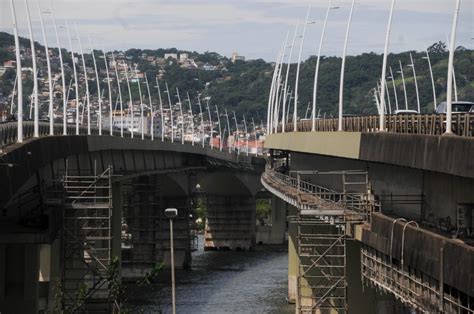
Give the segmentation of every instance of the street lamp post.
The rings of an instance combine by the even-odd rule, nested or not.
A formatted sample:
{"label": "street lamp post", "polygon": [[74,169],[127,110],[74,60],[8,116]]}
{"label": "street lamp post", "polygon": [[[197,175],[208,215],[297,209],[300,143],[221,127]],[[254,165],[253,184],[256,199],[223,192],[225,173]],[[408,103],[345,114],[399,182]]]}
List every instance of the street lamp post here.
{"label": "street lamp post", "polygon": [[388,53],[388,48],[389,44],[391,27],[393,15],[395,4],[395,0],[392,0],[386,33],[384,49],[383,61],[381,79],[381,98],[380,96],[381,107],[379,123],[379,127],[380,131],[385,131],[385,114],[383,110],[385,102],[385,89],[386,81],[385,76],[386,78],[386,72]]}
{"label": "street lamp post", "polygon": [[431,79],[433,94],[433,100],[434,110],[438,109],[437,108],[436,90],[435,87],[434,77],[432,69],[431,61],[429,55],[428,49],[425,50],[426,56],[427,57],[422,57],[422,58],[427,60],[429,67]]}
{"label": "street lamp post", "polygon": [[190,112],[191,118],[191,127],[192,133],[191,131],[192,139],[192,145],[193,147],[195,143],[194,142],[194,118],[192,109],[192,105],[190,97],[189,92],[187,92],[187,98],[189,105]]}
{"label": "street lamp post", "polygon": [[125,73],[127,86],[129,95],[129,120],[131,136],[131,138],[134,138],[134,112],[132,96],[129,78],[128,75],[128,66],[126,63],[124,66],[125,70],[124,68]]}
{"label": "street lamp post", "polygon": [[[332,8],[332,0],[329,0],[328,7],[327,9],[325,18],[322,29],[319,46],[315,72],[314,78],[313,95],[312,121],[312,131],[315,131],[316,119],[316,109],[317,89],[319,72],[321,52],[325,34],[325,32],[330,11]],[[349,31],[350,23],[350,19],[349,21],[348,28],[347,28]],[[345,61],[343,57],[343,67]],[[348,35],[348,31],[346,36],[347,37]],[[333,7],[336,8],[338,7]],[[351,13],[352,15],[352,10]],[[346,47],[346,42],[345,45]]]}
{"label": "street lamp post", "polygon": [[212,118],[209,105],[209,101],[206,96],[207,103],[206,106],[208,113],[209,120],[210,136],[210,144],[212,150],[214,148],[213,143],[213,127]]}
{"label": "street lamp post", "polygon": [[307,13],[304,26],[303,28],[303,32],[301,38],[300,47],[297,66],[296,75],[295,89],[293,115],[293,131],[297,133],[297,112],[298,96],[299,78],[301,63],[302,53],[304,42],[304,38],[306,31],[307,26],[308,24],[309,16],[311,8],[311,5],[309,5],[307,11]]}
{"label": "street lamp post", "polygon": [[56,40],[60,62],[61,74],[62,79],[63,101],[63,135],[67,135],[67,105],[68,99],[66,96],[66,81],[64,67],[63,59],[60,42],[57,23],[56,22],[56,18],[54,12],[54,8],[53,8],[51,0],[49,1],[51,13],[53,19],[53,23],[55,32]]}
{"label": "street lamp post", "polygon": [[[281,48],[278,53],[277,58],[275,62],[275,66],[272,79],[271,84],[269,95],[268,105],[267,112],[267,134],[272,134],[273,124],[272,126],[273,120],[273,104],[275,89],[276,89],[278,69],[279,65],[279,61],[281,53]],[[230,134],[230,129],[229,131],[229,136]]]}
{"label": "street lamp post", "polygon": [[150,131],[151,139],[153,142],[154,138],[154,117],[155,113],[153,107],[151,95],[151,92],[149,83],[146,72],[144,72],[145,80],[146,85],[147,89],[148,96],[150,109],[151,113],[151,118]]}
{"label": "street lamp post", "polygon": [[166,81],[165,84],[166,89],[165,93],[167,93],[169,106],[170,106],[170,111],[171,135],[171,142],[174,143],[174,126],[173,117],[174,119],[173,111],[173,107],[171,102],[171,98],[168,85]]}
{"label": "street lamp post", "polygon": [[175,284],[175,280],[174,259],[174,246],[173,225],[173,219],[177,217],[178,215],[178,210],[175,208],[168,208],[166,209],[165,210],[165,215],[168,219],[169,217],[170,225],[170,256],[171,270],[172,292],[172,314],[176,314],[176,303]]}
{"label": "street lamp post", "polygon": [[298,29],[299,27],[299,23],[297,23],[294,34],[292,43],[291,45],[289,54],[288,59],[288,65],[286,71],[284,89],[283,105],[282,112],[282,133],[285,133],[286,117],[287,117],[286,106],[288,94],[288,82],[292,56],[294,46],[296,41]]}
{"label": "street lamp post", "polygon": [[397,112],[399,110],[398,97],[395,83],[394,78],[393,72],[391,66],[389,67],[390,73],[390,78],[392,82],[394,95],[396,107]]}
{"label": "street lamp post", "polygon": [[283,87],[282,81],[281,79],[283,67],[284,59],[288,41],[289,33],[288,31],[283,45],[283,47],[282,54],[280,60],[280,64],[277,79],[277,88],[275,96],[274,120],[274,128],[275,128],[274,132],[278,134],[279,109],[280,111],[280,102],[283,98],[284,94],[283,88],[280,92],[280,88]]}
{"label": "street lamp post", "polygon": [[237,153],[240,154],[240,149],[239,138],[240,140],[239,135],[238,123],[237,121],[235,111],[233,111],[234,120],[236,128],[237,142]]}
{"label": "street lamp post", "polygon": [[[30,13],[29,9],[28,0],[24,0],[28,25],[30,41],[31,53],[32,58],[33,76],[33,81],[34,85],[33,89],[34,101],[34,137],[39,137],[39,112],[38,89],[38,84],[36,56],[35,46],[34,41],[34,37],[32,29]],[[31,115],[31,110],[30,113]]]}
{"label": "street lamp post", "polygon": [[[229,139],[231,135],[231,130],[230,125],[229,116],[226,108],[225,110],[226,119],[227,121],[228,133]],[[227,143],[229,153],[231,153],[231,148],[229,144],[229,141],[227,141],[228,145]]]}
{"label": "street lamp post", "polygon": [[391,116],[392,112],[391,103],[390,95],[389,91],[388,84],[385,84],[386,91],[387,95],[388,107],[388,112]]}
{"label": "street lamp post", "polygon": [[275,103],[277,95],[279,91],[279,83],[280,85],[279,77],[281,61],[282,57],[283,59],[283,54],[284,44],[282,44],[275,62],[275,70],[272,82],[272,86],[270,90],[270,110],[269,108],[270,121],[269,126],[270,124],[270,128],[268,131],[269,135],[273,133],[273,128],[275,116],[275,108],[276,104]]}
{"label": "street lamp post", "polygon": [[447,93],[447,102],[446,125],[446,130],[445,134],[452,134],[452,98],[453,76],[452,74],[454,69],[454,53],[456,37],[457,23],[460,7],[460,0],[456,0],[456,2],[452,27],[450,44],[448,64]]}
{"label": "street lamp post", "polygon": [[121,127],[120,132],[121,130],[121,136],[123,139],[124,133],[123,135],[124,130],[124,126],[123,107],[123,102],[121,88],[121,84],[119,75],[118,70],[118,66],[114,56],[113,52],[111,52],[112,59],[113,65],[114,63],[115,72],[117,80],[117,85],[119,94],[120,108]]}
{"label": "street lamp post", "polygon": [[72,40],[67,18],[65,20],[65,26],[67,33],[70,45],[71,53],[71,58],[73,65],[73,69],[75,88],[75,95],[76,97],[75,102],[76,108],[75,117],[76,131],[76,135],[79,135],[79,90],[77,70],[73,48]]}
{"label": "street lamp post", "polygon": [[90,135],[91,133],[91,119],[90,100],[90,96],[87,72],[84,54],[80,37],[78,31],[77,25],[75,23],[74,25],[77,38],[79,46],[79,50],[81,55],[83,68],[85,83],[86,87],[86,91],[87,111],[87,119],[88,117],[87,126],[87,134]]}
{"label": "street lamp post", "polygon": [[286,115],[286,119],[285,123],[288,124],[289,120],[290,113],[291,101],[293,98],[293,90],[290,90],[288,98],[288,103]]}
{"label": "street lamp post", "polygon": [[185,130],[184,127],[184,117],[183,113],[181,100],[179,90],[177,86],[176,88],[177,96],[179,105],[181,120],[181,141],[183,145],[184,143]]}
{"label": "street lamp post", "polygon": [[200,94],[198,94],[198,104],[200,112],[201,126],[202,141],[202,145],[203,149],[205,145],[205,141],[204,132],[205,134],[204,127],[204,121],[203,116],[202,107],[200,99]]}
{"label": "street lamp post", "polygon": [[258,156],[257,138],[256,128],[253,116],[252,118],[252,122],[254,135],[254,142],[255,152],[255,156]]}
{"label": "street lamp post", "polygon": [[415,67],[412,55],[410,52],[410,58],[411,64],[407,65],[412,68],[414,79],[415,88],[417,100],[417,108],[419,114],[421,112],[420,103],[419,92],[418,87],[416,74]]}
{"label": "street lamp post", "polygon": [[[339,98],[339,112],[338,127],[338,131],[343,131],[343,93],[344,79],[344,75],[346,56],[348,40],[351,24],[352,19],[355,0],[352,0],[350,12],[347,26],[344,44],[342,60],[340,79]],[[313,111],[313,126],[315,122],[315,114]],[[312,109],[315,110],[315,108]]]}
{"label": "street lamp post", "polygon": [[397,72],[401,74],[402,80],[404,93],[405,103],[405,109],[408,110],[408,104],[406,88],[405,78],[404,76],[403,67],[401,61],[399,60],[400,71]]}
{"label": "street lamp post", "polygon": [[[457,102],[458,101],[458,97],[457,84],[455,71],[454,67],[454,63],[453,65],[452,73],[453,79],[454,96],[454,100]],[[449,43],[450,43],[450,41],[447,35],[446,36],[446,42]],[[450,47],[448,47],[449,51],[448,52],[450,51]],[[454,52],[453,53],[454,55]],[[453,57],[454,59],[454,56]]]}
{"label": "street lamp post", "polygon": [[10,5],[12,14],[15,45],[16,64],[17,70],[18,91],[17,122],[17,142],[22,144],[23,140],[23,97],[22,74],[22,69],[21,60],[19,39],[18,34],[16,14],[14,0],[10,0]]}
{"label": "street lamp post", "polygon": [[144,140],[144,114],[143,101],[143,97],[142,93],[141,86],[138,74],[138,70],[136,66],[134,69],[134,70],[137,81],[138,91],[139,91],[140,105],[140,121],[141,135],[141,139]]}
{"label": "street lamp post", "polygon": [[161,141],[164,142],[164,123],[163,104],[161,92],[159,84],[158,78],[156,78],[156,82],[157,86],[160,105],[161,124]]}
{"label": "street lamp post", "polygon": [[100,82],[98,70],[95,55],[90,36],[88,34],[88,39],[92,57],[93,61],[96,78],[97,87],[98,107],[98,118],[97,116],[98,122],[98,129],[99,135],[102,135],[102,99],[100,89]]}
{"label": "street lamp post", "polygon": [[48,110],[50,119],[49,128],[49,135],[54,135],[54,128],[53,105],[54,107],[53,98],[53,90],[52,75],[50,59],[46,33],[45,31],[44,22],[40,5],[39,0],[36,1],[37,6],[37,10],[40,18],[40,23],[43,37],[45,53],[46,57],[48,74],[49,97],[49,106]]}
{"label": "street lamp post", "polygon": [[112,96],[112,92],[110,78],[108,64],[107,56],[106,55],[105,48],[103,48],[103,60],[104,58],[106,72],[108,89],[109,105],[109,120],[110,136],[113,136],[113,111]]}
{"label": "street lamp post", "polygon": [[[381,96],[381,85],[379,81],[377,84],[377,91],[379,95],[380,98]],[[387,105],[384,101],[383,107],[381,107],[386,115],[387,111],[388,113],[387,109]]]}
{"label": "street lamp post", "polygon": [[245,131],[246,143],[246,155],[249,156],[249,141],[247,125],[245,117],[245,115],[243,115],[243,119]]}
{"label": "street lamp post", "polygon": [[215,105],[216,109],[216,114],[218,119],[219,135],[219,150],[222,151],[223,149],[223,136],[221,126],[220,117],[217,105]]}

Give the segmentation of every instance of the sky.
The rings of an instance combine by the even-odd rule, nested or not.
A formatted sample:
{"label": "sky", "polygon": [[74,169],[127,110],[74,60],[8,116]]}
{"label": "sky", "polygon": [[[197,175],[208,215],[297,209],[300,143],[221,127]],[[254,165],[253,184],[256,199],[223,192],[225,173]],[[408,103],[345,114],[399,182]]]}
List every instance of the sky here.
{"label": "sky", "polygon": [[[95,49],[109,49],[125,50],[131,48],[151,49],[164,48],[175,48],[200,52],[213,51],[229,57],[234,51],[250,59],[262,58],[268,61],[274,61],[288,33],[290,43],[295,33],[295,27],[298,22],[303,24],[309,4],[311,7],[309,21],[314,22],[308,25],[302,52],[303,59],[316,54],[320,42],[321,31],[329,0],[302,1],[298,0],[131,0],[51,0],[59,26],[63,26],[65,16],[69,21],[75,38],[75,23],[85,50],[89,49],[88,35]],[[389,51],[394,52],[413,50],[423,50],[434,42],[443,41],[450,35],[456,0],[396,0]],[[347,53],[353,55],[368,52],[383,52],[387,24],[391,0],[356,0]],[[332,0],[334,6],[340,7],[330,11],[322,55],[341,56],[351,0]],[[456,44],[472,49],[474,45],[474,0],[461,0]],[[0,30],[12,33],[12,23],[10,0],[0,0]],[[15,0],[20,36],[28,36],[25,0]],[[43,43],[36,0],[28,0],[35,39]],[[43,13],[49,45],[57,47],[50,13]],[[61,28],[59,32],[62,47],[70,48],[65,29]],[[50,10],[50,0],[39,0],[42,11]],[[73,45],[76,52],[79,44],[75,39]],[[298,38],[295,47],[299,48],[301,38]],[[303,31],[301,26],[298,35]]]}

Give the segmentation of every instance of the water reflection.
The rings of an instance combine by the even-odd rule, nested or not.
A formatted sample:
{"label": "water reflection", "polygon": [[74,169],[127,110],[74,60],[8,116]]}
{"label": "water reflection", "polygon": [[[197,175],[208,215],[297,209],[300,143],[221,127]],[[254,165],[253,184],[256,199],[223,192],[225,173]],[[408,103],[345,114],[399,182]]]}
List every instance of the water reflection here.
{"label": "water reflection", "polygon": [[[200,244],[200,250],[193,254],[192,270],[177,271],[177,313],[294,313],[294,306],[286,303],[287,287],[287,266],[288,258],[286,246],[276,247],[258,247],[254,252],[204,252]],[[146,313],[171,313],[171,293],[168,273],[163,273],[159,281],[143,289],[137,293],[135,298],[129,305],[133,313],[142,311]],[[202,244],[202,237],[199,242]]]}

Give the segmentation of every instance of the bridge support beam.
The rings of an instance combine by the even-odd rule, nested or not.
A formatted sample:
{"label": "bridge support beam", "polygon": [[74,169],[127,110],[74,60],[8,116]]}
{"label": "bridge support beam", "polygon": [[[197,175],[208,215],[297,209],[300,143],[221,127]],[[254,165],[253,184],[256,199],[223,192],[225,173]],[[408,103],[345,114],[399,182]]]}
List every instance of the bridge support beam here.
{"label": "bridge support beam", "polygon": [[255,242],[255,198],[247,195],[234,195],[230,196],[220,195],[207,195],[207,218],[205,230],[205,239],[204,250],[217,250],[221,249],[236,250],[250,250],[254,248]]}

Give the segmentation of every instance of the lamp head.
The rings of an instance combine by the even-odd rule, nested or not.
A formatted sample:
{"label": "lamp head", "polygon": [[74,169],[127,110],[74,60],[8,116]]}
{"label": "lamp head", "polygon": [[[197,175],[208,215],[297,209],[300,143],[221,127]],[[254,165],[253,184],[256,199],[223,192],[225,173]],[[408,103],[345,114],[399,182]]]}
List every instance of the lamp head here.
{"label": "lamp head", "polygon": [[178,210],[175,208],[169,208],[165,209],[165,216],[168,218],[172,219],[176,217],[177,217],[178,213]]}

